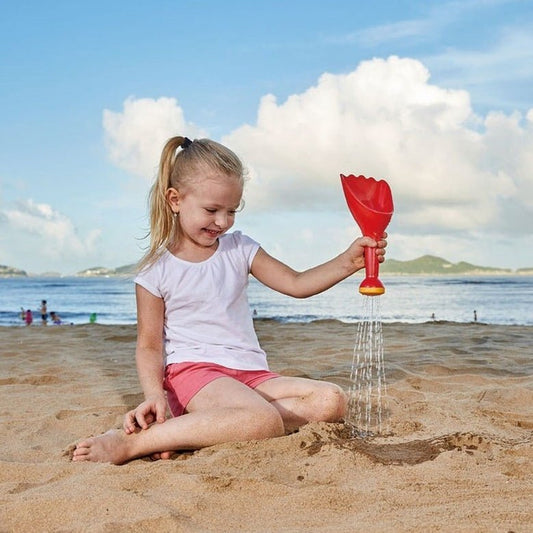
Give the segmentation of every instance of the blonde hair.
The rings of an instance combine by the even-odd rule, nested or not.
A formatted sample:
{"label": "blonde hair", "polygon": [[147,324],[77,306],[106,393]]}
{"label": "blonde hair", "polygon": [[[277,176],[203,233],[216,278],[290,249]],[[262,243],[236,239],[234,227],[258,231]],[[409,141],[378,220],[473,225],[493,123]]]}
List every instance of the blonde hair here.
{"label": "blonde hair", "polygon": [[229,177],[235,177],[243,186],[245,172],[242,163],[236,154],[226,147],[209,139],[196,139],[192,141],[185,137],[176,136],[171,138],[166,142],[161,155],[158,175],[149,193],[150,229],[148,236],[150,237],[149,249],[137,266],[139,270],[151,265],[161,256],[168,247],[176,242],[180,234],[179,218],[174,215],[167,200],[166,195],[169,187],[181,191],[192,182],[197,170],[203,167],[222,173]]}

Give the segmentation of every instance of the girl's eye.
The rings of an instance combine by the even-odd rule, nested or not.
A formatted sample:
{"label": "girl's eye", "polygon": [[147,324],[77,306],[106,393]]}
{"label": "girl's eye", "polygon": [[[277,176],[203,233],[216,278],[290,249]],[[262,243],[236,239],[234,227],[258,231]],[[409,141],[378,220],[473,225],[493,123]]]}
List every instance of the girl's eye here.
{"label": "girl's eye", "polygon": [[216,213],[216,209],[206,208],[205,208],[207,212],[212,214],[215,213]]}

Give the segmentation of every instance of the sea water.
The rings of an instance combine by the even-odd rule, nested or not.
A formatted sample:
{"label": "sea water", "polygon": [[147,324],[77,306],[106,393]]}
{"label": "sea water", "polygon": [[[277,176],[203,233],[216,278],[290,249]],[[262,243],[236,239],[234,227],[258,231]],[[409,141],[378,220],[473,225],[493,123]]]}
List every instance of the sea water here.
{"label": "sea water", "polygon": [[[398,322],[420,323],[432,320],[458,322],[474,322],[474,309],[479,323],[533,325],[533,276],[507,275],[503,276],[458,277],[438,276],[380,276],[386,288],[385,295],[379,296],[382,323]],[[35,324],[40,322],[39,312],[41,299],[48,300],[48,311],[56,311],[65,322],[77,324],[88,323],[91,313],[97,313],[97,322],[105,324],[133,324],[137,321],[133,280],[128,278],[84,278],[80,277],[40,278],[23,278],[0,278],[0,326],[23,325],[20,315],[21,308],[33,310]],[[275,292],[251,278],[248,292],[251,311],[258,318],[269,318],[285,322],[307,322],[323,319],[335,319],[350,323],[360,322],[363,317],[362,297],[358,292],[360,276],[355,276],[318,295],[305,299],[295,299]]]}
{"label": "sea water", "polygon": [[54,311],[60,316],[63,322],[77,324],[89,323],[91,314],[96,313],[97,322],[105,324],[134,324],[136,320],[136,310],[133,280],[123,278],[89,278],[77,277],[45,278],[30,277],[26,278],[10,278],[0,279],[0,326],[10,326],[23,324],[21,317],[21,309],[32,309],[34,324],[38,325],[41,321],[40,314],[41,300],[46,300],[48,313]]}

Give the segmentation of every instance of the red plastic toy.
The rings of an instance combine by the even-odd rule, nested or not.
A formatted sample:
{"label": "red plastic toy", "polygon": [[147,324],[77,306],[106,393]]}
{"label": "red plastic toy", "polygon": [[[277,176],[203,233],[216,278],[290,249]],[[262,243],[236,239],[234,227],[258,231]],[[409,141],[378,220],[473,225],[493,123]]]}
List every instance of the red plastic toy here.
{"label": "red plastic toy", "polygon": [[[369,236],[376,240],[381,238],[391,219],[394,210],[391,190],[387,182],[383,180],[376,181],[373,177],[367,178],[361,175],[356,177],[353,175],[345,176],[341,174],[341,182],[349,209],[360,228],[364,236]],[[373,296],[383,294],[386,290],[378,278],[379,272],[379,263],[373,249],[366,248],[365,253],[365,263],[366,277],[360,285],[359,290],[361,294]]]}

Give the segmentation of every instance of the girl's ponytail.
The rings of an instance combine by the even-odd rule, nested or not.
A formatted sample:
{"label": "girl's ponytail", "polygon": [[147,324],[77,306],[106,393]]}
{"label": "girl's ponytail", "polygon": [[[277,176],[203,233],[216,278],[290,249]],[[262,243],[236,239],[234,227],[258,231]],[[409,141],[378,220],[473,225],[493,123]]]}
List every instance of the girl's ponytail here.
{"label": "girl's ponytail", "polygon": [[163,149],[160,160],[158,176],[151,189],[149,195],[150,227],[150,241],[149,250],[141,260],[138,267],[140,270],[156,261],[173,239],[176,229],[176,225],[174,219],[174,215],[166,199],[166,192],[171,186],[171,179],[177,155],[177,149],[184,144],[186,137],[176,136],[168,140]]}

